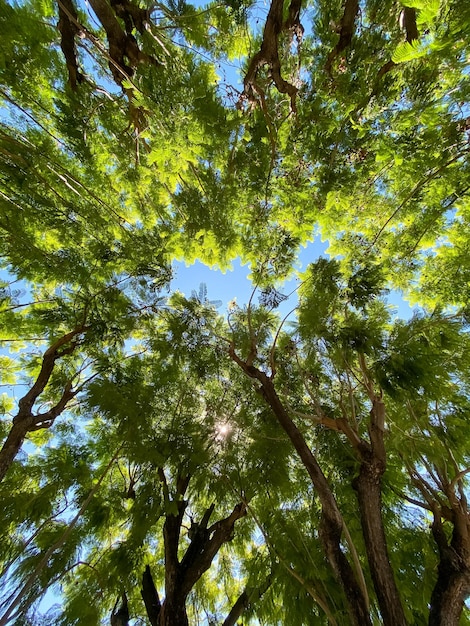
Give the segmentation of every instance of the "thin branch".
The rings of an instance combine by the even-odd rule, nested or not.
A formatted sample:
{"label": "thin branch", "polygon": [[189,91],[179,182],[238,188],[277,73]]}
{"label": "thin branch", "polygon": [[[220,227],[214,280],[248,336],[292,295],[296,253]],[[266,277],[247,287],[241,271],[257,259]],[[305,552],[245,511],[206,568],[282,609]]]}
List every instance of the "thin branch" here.
{"label": "thin branch", "polygon": [[33,585],[36,580],[55,552],[61,548],[68,539],[76,525],[89,505],[92,499],[99,489],[106,476],[122,450],[123,444],[121,444],[116,451],[96,483],[90,491],[87,497],[75,516],[68,525],[66,529],[58,539],[48,548],[39,562],[3,615],[0,619],[0,626],[5,626],[10,621],[10,617],[12,613],[20,604]]}
{"label": "thin branch", "polygon": [[284,324],[287,319],[298,307],[296,306],[290,311],[285,316],[282,320],[277,330],[269,355],[269,360],[271,371],[271,378],[274,378],[276,372],[276,368],[274,358],[274,352],[279,335]]}

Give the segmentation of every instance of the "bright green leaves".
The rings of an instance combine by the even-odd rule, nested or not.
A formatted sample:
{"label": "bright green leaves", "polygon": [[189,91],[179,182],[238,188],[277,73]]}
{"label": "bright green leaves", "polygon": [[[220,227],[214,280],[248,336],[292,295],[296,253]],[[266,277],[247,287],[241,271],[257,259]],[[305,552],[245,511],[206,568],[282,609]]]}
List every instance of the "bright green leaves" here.
{"label": "bright green leaves", "polygon": [[426,55],[426,47],[417,40],[416,40],[411,43],[407,42],[403,42],[397,46],[392,56],[392,61],[397,64],[404,63],[421,58]]}
{"label": "bright green leaves", "polygon": [[439,12],[440,6],[440,0],[400,0],[401,4],[407,7],[410,7],[418,10],[417,23],[420,25],[429,25],[436,17]]}

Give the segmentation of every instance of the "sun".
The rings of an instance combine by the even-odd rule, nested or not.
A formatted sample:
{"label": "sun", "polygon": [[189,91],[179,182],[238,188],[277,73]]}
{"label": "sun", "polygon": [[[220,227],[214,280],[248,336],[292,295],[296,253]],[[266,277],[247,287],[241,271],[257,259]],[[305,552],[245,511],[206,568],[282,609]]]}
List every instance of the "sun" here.
{"label": "sun", "polygon": [[225,422],[221,422],[217,424],[216,425],[215,429],[216,433],[216,439],[219,440],[225,440],[229,436],[232,431],[232,427],[229,423]]}

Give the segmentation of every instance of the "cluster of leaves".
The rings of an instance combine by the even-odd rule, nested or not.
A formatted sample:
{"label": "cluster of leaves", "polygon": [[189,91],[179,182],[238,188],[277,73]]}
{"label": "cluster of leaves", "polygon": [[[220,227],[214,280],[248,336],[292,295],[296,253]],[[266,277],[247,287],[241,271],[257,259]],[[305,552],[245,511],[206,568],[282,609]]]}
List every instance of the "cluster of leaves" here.
{"label": "cluster of leaves", "polygon": [[[361,481],[374,460],[380,492],[379,513],[405,624],[440,624],[445,586],[463,580],[452,623],[457,624],[470,588],[467,495],[469,382],[469,83],[470,6],[447,0],[272,2],[267,17],[253,0],[213,2],[201,7],[180,0],[157,3],[29,0],[19,3],[0,1],[0,260],[1,422],[0,624],[121,624],[133,619],[159,626],[238,622],[273,624],[366,624],[356,618],[341,566],[349,567],[370,621],[402,626],[389,617],[378,586],[361,501]],[[260,305],[234,306],[225,319],[202,287],[188,299],[179,292],[166,296],[174,259],[227,269],[236,257],[249,264]],[[280,322],[285,299],[278,285],[294,271],[299,248],[320,232],[340,260],[319,259],[303,273],[294,324]],[[395,319],[385,297],[395,287],[425,307],[408,321]],[[333,503],[342,522],[332,544],[324,523]],[[37,607],[49,590],[59,602],[44,618]],[[246,69],[242,88],[231,77],[240,66]],[[379,423],[378,405],[386,410],[384,424]]]}

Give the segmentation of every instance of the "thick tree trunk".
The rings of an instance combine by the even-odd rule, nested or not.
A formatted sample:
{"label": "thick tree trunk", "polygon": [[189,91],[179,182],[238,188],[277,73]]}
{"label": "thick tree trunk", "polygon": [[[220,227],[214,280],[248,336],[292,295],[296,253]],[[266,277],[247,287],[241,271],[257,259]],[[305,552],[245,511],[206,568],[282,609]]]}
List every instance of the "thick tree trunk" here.
{"label": "thick tree trunk", "polygon": [[242,502],[236,505],[229,515],[208,527],[210,518],[215,508],[215,503],[208,507],[198,523],[192,522],[188,536],[190,543],[180,561],[178,557],[180,534],[184,513],[187,506],[184,496],[190,480],[190,475],[179,475],[176,482],[176,494],[171,498],[165,474],[163,468],[159,468],[158,473],[163,486],[165,500],[167,504],[176,504],[177,514],[167,514],[163,528],[165,560],[165,599],[161,606],[148,566],[144,573],[142,591],[148,614],[154,616],[150,622],[159,626],[189,626],[186,608],[186,599],[199,579],[210,567],[214,558],[223,544],[231,540],[233,536],[235,522],[246,515],[246,504]]}
{"label": "thick tree trunk", "polygon": [[462,612],[465,599],[470,595],[470,573],[452,573],[453,567],[446,563],[441,562],[438,569],[438,579],[433,591],[431,598],[431,606],[429,618],[429,626],[458,626]]}
{"label": "thick tree trunk", "polygon": [[[357,451],[360,455],[361,463],[359,475],[353,482],[353,487],[356,489],[360,513],[362,531],[365,543],[369,566],[384,626],[406,626],[406,621],[400,596],[396,584],[393,571],[390,563],[382,514],[382,488],[381,484],[386,465],[386,453],[384,441],[385,407],[381,397],[374,395],[372,385],[369,390],[372,402],[372,408],[370,412],[369,433],[370,443],[363,440],[357,445]],[[363,368],[366,372],[365,362]]]}
{"label": "thick tree trunk", "polygon": [[388,552],[382,517],[381,482],[384,466],[376,459],[371,459],[370,463],[363,462],[361,466],[359,476],[353,483],[357,493],[362,528],[370,570],[384,626],[407,626],[399,594],[389,560]]}
{"label": "thick tree trunk", "polygon": [[433,535],[439,550],[440,560],[438,568],[438,577],[431,598],[431,603],[429,619],[429,626],[458,626],[465,600],[470,594],[470,542],[468,516],[466,511],[454,511],[454,527],[451,542],[449,543],[441,521],[440,511],[437,510],[434,515],[434,521],[432,527]]}
{"label": "thick tree trunk", "polygon": [[163,603],[159,621],[159,626],[189,626],[189,623],[186,608],[186,598],[175,596],[172,599],[167,597]]}

